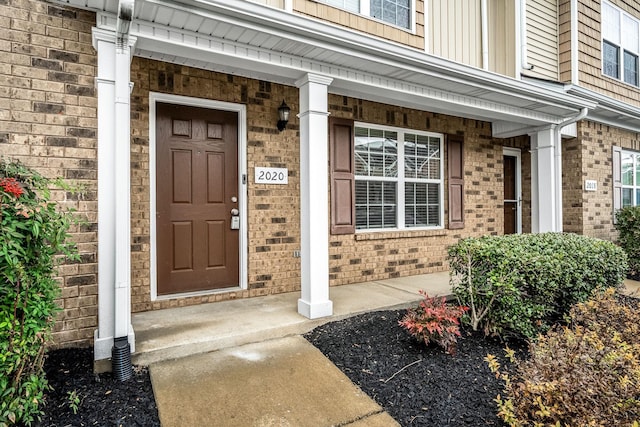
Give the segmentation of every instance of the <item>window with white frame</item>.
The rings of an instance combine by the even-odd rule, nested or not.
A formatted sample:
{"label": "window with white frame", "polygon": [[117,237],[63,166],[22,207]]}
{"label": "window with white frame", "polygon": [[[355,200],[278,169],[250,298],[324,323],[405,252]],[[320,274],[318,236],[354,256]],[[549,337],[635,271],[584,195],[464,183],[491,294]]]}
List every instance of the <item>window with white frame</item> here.
{"label": "window with white frame", "polygon": [[632,206],[636,206],[640,205],[640,153],[622,150],[621,160],[622,202],[622,207]]}
{"label": "window with white frame", "polygon": [[603,74],[635,86],[640,85],[639,76],[640,36],[640,20],[630,15],[607,2],[602,1],[601,25],[602,31],[602,52]]}
{"label": "window with white frame", "polygon": [[412,29],[411,13],[413,0],[318,0],[329,5],[342,8],[351,12],[358,13],[372,17],[393,25],[407,29]]}
{"label": "window with white frame", "polygon": [[363,230],[433,228],[443,227],[443,136],[438,134],[364,124],[355,124],[355,186],[356,230]]}

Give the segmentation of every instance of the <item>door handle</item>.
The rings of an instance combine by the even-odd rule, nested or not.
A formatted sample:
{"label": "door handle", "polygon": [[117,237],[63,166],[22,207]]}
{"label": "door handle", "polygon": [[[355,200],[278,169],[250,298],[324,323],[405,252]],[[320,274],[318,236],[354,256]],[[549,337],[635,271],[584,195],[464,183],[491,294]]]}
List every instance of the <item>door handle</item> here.
{"label": "door handle", "polygon": [[238,216],[239,214],[239,210],[235,208],[231,209],[231,215],[234,216]]}

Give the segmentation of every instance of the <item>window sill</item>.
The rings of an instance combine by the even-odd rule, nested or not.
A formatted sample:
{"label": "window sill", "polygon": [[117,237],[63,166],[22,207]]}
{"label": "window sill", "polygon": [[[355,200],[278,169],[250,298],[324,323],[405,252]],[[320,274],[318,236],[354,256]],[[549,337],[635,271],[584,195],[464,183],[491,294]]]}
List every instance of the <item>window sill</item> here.
{"label": "window sill", "polygon": [[356,241],[364,241],[381,240],[394,239],[415,238],[434,237],[447,236],[447,229],[435,229],[433,230],[413,230],[391,231],[370,232],[356,233],[355,238]]}

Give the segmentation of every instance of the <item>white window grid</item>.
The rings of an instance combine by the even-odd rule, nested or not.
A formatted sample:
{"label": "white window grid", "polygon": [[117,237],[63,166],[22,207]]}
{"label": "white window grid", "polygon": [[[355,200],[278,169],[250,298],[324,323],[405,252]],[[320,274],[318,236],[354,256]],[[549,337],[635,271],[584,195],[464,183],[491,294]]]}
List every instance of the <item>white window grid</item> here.
{"label": "white window grid", "polygon": [[398,3],[398,7],[404,8],[405,0],[316,0],[322,3],[349,11],[349,12],[356,13],[378,20],[387,24],[395,26],[403,30],[415,33],[416,28],[415,7],[415,0],[408,0],[409,10],[409,18],[408,27],[400,25],[396,22],[391,22],[383,18],[385,17],[377,17],[372,15],[372,3],[376,1],[383,3],[383,9],[385,2],[394,3]]}
{"label": "white window grid", "polygon": [[640,205],[640,153],[636,152],[622,150],[622,162],[621,166],[622,170],[622,207],[631,206],[636,206]]}
{"label": "white window grid", "polygon": [[[396,213],[396,227],[357,228],[357,232],[411,230],[434,229],[443,229],[444,223],[444,135],[442,134],[365,123],[357,122],[354,125],[356,136],[363,129],[368,131],[372,130],[395,135],[397,143],[397,154],[394,162],[385,162],[384,166],[387,171],[372,175],[369,168],[366,174],[358,174],[357,167],[355,173],[356,187],[358,182],[379,183],[392,183],[396,185],[395,209]],[[438,148],[430,153],[424,160],[437,155],[439,162],[436,178],[429,178],[409,177],[405,176],[405,135],[421,137],[426,137],[431,141],[438,139]],[[437,224],[420,227],[407,224],[405,207],[408,203],[405,199],[407,184],[427,185],[427,187],[437,186],[437,214],[438,220]],[[433,199],[419,203],[428,207],[434,207]],[[388,169],[394,171],[389,174]]]}
{"label": "white window grid", "polygon": [[[617,7],[606,1],[602,1],[601,15],[602,57],[602,73],[607,76],[619,80],[624,83],[638,87],[640,83],[640,20],[636,18]],[[615,63],[610,62],[606,63],[605,50],[612,47],[618,50],[616,52],[617,57]]]}

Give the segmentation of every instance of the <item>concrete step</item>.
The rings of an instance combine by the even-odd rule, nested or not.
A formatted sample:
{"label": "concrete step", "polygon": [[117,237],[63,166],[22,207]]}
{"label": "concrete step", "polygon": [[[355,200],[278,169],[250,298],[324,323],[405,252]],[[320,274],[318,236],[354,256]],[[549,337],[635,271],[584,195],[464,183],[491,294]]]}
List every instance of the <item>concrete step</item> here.
{"label": "concrete step", "polygon": [[236,346],[305,333],[322,324],[370,311],[404,308],[416,304],[421,298],[417,290],[424,289],[431,295],[450,295],[448,271],[447,272],[332,287],[329,298],[333,301],[334,313],[331,317],[310,320],[297,313],[297,302],[301,294],[297,292],[168,309],[133,314],[132,321],[136,337],[136,347],[132,359],[133,364],[148,365],[152,363]]}

